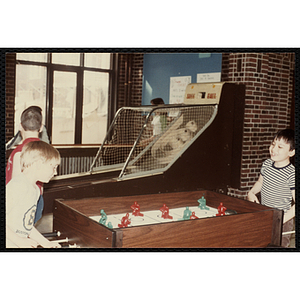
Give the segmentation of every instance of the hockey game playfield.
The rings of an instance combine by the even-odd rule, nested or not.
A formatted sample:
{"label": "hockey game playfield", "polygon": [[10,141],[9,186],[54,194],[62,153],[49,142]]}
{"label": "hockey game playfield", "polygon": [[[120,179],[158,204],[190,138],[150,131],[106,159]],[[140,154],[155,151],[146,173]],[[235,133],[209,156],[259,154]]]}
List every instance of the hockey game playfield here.
{"label": "hockey game playfield", "polygon": [[199,202],[198,206],[169,209],[164,203],[159,210],[155,210],[151,211],[141,212],[139,204],[136,202],[131,206],[132,212],[124,214],[107,215],[102,209],[99,216],[95,216],[89,217],[101,224],[106,226],[109,228],[124,228],[128,227],[146,225],[169,222],[174,221],[180,221],[196,219],[201,218],[213,217],[222,214],[221,210],[225,208],[220,204],[219,210],[211,207],[206,206],[206,201],[204,197],[198,200]]}
{"label": "hockey game playfield", "polygon": [[282,215],[281,211],[254,203],[211,191],[210,190],[166,193],[115,197],[105,197],[68,200],[58,199],[54,201],[53,230],[61,232],[62,238],[67,237],[71,243],[75,243],[82,248],[215,248],[248,248],[263,247],[280,244]]}

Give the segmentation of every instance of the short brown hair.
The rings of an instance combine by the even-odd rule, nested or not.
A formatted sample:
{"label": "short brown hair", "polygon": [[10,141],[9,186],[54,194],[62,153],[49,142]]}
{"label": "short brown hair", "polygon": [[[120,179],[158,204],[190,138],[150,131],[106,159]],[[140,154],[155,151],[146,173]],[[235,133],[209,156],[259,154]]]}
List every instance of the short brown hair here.
{"label": "short brown hair", "polygon": [[150,101],[152,105],[164,105],[165,104],[162,98],[155,98]]}
{"label": "short brown hair", "polygon": [[57,149],[43,141],[32,141],[25,145],[22,150],[20,158],[21,165],[21,169],[22,171],[40,159],[46,161],[54,159],[58,160],[60,163],[60,154]]}
{"label": "short brown hair", "polygon": [[21,117],[21,124],[25,131],[39,131],[42,125],[42,110],[40,107],[36,106],[30,106],[22,112]]}
{"label": "short brown hair", "polygon": [[280,140],[282,138],[286,143],[290,145],[290,151],[294,150],[295,148],[295,134],[293,129],[285,129],[283,130],[279,130],[275,135],[273,140]]}

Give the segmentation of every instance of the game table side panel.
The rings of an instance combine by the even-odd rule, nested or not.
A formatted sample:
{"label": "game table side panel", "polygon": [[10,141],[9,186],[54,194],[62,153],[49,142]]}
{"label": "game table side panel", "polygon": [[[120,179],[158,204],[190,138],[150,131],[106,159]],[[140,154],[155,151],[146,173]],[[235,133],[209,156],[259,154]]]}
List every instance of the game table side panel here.
{"label": "game table side panel", "polygon": [[124,248],[209,248],[249,248],[266,247],[270,244],[274,243],[272,234],[273,226],[274,210],[267,210],[258,212],[247,213],[236,215],[213,217],[203,219],[173,222],[169,223],[135,227],[122,229],[123,233],[122,246]]}
{"label": "game table side panel", "polygon": [[116,234],[114,231],[99,224],[95,221],[86,216],[72,208],[67,205],[59,200],[54,200],[53,228],[54,232],[61,231],[61,237],[64,238],[68,237],[70,244],[76,244],[81,247],[87,247],[96,248],[100,247],[111,248],[115,244]]}

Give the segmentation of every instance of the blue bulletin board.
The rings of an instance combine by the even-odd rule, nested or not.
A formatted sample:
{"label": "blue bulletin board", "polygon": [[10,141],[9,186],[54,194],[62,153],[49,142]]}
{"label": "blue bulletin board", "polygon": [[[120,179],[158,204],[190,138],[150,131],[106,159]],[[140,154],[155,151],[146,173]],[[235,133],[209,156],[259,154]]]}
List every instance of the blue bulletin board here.
{"label": "blue bulletin board", "polygon": [[143,81],[142,101],[142,105],[149,105],[151,99],[159,97],[163,99],[166,104],[168,104],[170,96],[169,94],[170,90],[170,77],[176,77],[191,76],[191,83],[197,83],[197,74],[202,73],[214,73],[221,72],[222,64],[222,53],[169,53],[152,53],[150,54],[144,54]]}

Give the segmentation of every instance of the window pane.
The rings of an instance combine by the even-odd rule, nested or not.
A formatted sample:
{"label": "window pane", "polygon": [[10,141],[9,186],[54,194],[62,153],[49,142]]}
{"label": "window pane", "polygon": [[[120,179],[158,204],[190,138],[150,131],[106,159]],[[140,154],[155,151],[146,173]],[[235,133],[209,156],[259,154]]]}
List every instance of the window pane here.
{"label": "window pane", "polygon": [[79,66],[80,62],[80,53],[52,53],[52,63],[54,63],[66,65],[72,65]]}
{"label": "window pane", "polygon": [[110,69],[110,60],[111,54],[109,53],[85,53],[85,66],[88,67],[92,67],[106,69]]}
{"label": "window pane", "polygon": [[84,89],[83,112],[83,120],[82,143],[85,144],[97,144],[102,143],[106,133],[107,121],[108,94],[109,82],[109,75],[105,73],[102,73],[86,71],[84,74]]}
{"label": "window pane", "polygon": [[16,67],[16,74],[15,107],[15,122],[14,127],[15,133],[19,130],[20,120],[21,113],[28,107],[33,105],[38,106],[42,109],[43,115],[43,122],[45,125],[45,115],[46,93],[46,67],[38,66],[21,65],[17,64]]}
{"label": "window pane", "polygon": [[53,98],[53,107],[52,144],[73,144],[74,142],[75,123],[76,97],[76,73],[66,72],[62,72],[54,71]]}
{"label": "window pane", "polygon": [[34,61],[39,62],[47,62],[47,53],[17,53],[16,58],[18,60]]}

